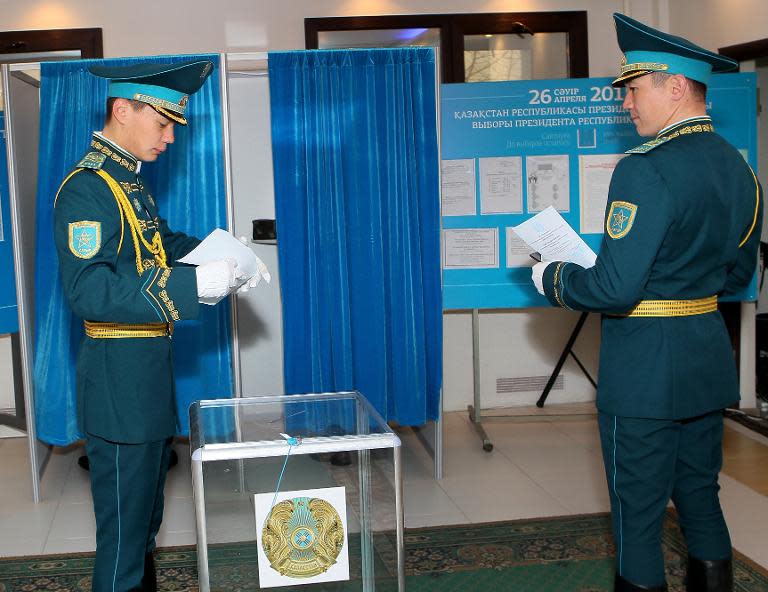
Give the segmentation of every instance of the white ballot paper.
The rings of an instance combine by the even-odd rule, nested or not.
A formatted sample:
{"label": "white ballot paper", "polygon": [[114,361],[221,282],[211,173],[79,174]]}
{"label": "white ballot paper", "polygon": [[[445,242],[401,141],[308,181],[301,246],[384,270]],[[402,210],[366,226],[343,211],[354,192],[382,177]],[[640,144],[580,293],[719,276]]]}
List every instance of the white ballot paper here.
{"label": "white ballot paper", "polygon": [[239,287],[251,278],[259,274],[268,284],[271,280],[270,273],[259,257],[247,246],[227,231],[218,228],[213,231],[194,249],[184,257],[178,260],[179,262],[198,266],[215,260],[230,259],[235,261],[243,278],[233,290]]}
{"label": "white ballot paper", "polygon": [[541,212],[512,229],[520,238],[528,244],[532,251],[539,251],[542,261],[565,261],[575,263],[585,268],[594,266],[596,259],[596,255],[593,251],[553,207],[549,206]]}

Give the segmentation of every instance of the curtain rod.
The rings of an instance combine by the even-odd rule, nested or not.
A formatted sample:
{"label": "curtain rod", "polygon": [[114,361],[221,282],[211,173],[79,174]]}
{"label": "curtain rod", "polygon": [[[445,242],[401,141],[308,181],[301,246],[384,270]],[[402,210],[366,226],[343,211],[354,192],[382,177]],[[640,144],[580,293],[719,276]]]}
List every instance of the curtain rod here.
{"label": "curtain rod", "polygon": [[[238,52],[224,53],[230,63],[237,62],[253,62],[254,68],[248,68],[229,70],[233,73],[242,74],[250,74],[253,72],[267,71],[266,62],[268,62],[268,53],[263,51],[261,52]],[[34,69],[39,69],[42,63],[38,61],[36,62],[28,62],[8,63],[10,72]],[[126,57],[143,57],[141,56],[123,56]],[[264,64],[259,64],[259,62],[264,62]]]}

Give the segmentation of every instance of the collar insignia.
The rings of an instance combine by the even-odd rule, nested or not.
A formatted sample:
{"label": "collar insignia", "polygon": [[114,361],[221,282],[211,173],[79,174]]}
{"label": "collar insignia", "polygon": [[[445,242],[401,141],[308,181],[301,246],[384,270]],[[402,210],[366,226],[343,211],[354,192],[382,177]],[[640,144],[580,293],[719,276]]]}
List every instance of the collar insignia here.
{"label": "collar insignia", "polygon": [[86,154],[84,158],[77,164],[77,168],[87,168],[95,170],[101,169],[107,157],[99,152],[92,151]]}

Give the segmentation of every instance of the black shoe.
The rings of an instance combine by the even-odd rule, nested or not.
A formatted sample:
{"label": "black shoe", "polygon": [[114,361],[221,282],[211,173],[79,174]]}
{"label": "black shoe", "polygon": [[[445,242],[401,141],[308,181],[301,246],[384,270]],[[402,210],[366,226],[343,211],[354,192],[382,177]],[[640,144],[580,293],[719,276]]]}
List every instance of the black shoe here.
{"label": "black shoe", "polygon": [[349,466],[352,462],[352,458],[350,452],[346,451],[339,451],[331,454],[330,463],[335,466]]}
{"label": "black shoe", "polygon": [[631,583],[620,576],[621,575],[615,574],[614,592],[667,592],[667,584],[665,583],[659,586],[654,586],[650,587],[642,586]]}
{"label": "black shoe", "polygon": [[341,452],[327,453],[312,453],[308,456],[313,460],[320,462],[328,462],[335,466],[349,466],[352,462],[351,454],[347,451],[339,451]]}
{"label": "black shoe", "polygon": [[156,571],[153,554],[151,553],[145,554],[144,571],[141,583],[141,588],[143,592],[157,592],[157,586]]}
{"label": "black shoe", "polygon": [[696,559],[689,556],[688,561],[686,581],[686,592],[733,592],[733,583],[732,560],[728,559],[711,561]]}
{"label": "black shoe", "polygon": [[178,455],[174,449],[171,449],[169,457],[168,468],[169,470],[178,464],[179,460]]}
{"label": "black shoe", "polygon": [[90,469],[89,462],[87,455],[83,455],[78,458],[77,463],[81,468],[87,471],[91,470]]}

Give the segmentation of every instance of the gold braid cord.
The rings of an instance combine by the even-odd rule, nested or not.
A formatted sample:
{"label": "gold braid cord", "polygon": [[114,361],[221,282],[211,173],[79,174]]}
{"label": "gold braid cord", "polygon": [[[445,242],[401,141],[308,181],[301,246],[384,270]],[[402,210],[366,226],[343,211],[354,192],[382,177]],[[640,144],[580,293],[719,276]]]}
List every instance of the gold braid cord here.
{"label": "gold braid cord", "polygon": [[143,274],[144,268],[142,263],[141,244],[153,255],[159,267],[164,268],[168,267],[160,233],[156,231],[152,238],[152,243],[148,242],[144,237],[141,231],[139,221],[133,208],[127,196],[116,180],[103,170],[97,170],[96,173],[105,180],[113,194],[120,208],[122,215],[127,219],[134,245],[137,271],[139,275]]}
{"label": "gold braid cord", "polygon": [[684,300],[642,300],[629,312],[622,314],[610,314],[610,316],[639,317],[665,317],[688,316],[711,313],[717,311],[717,302],[718,300],[717,295],[698,299]]}
{"label": "gold braid cord", "polygon": [[752,234],[755,228],[759,211],[760,201],[760,186],[757,180],[754,172],[750,166],[750,171],[752,175],[755,182],[756,190],[756,203],[755,210],[752,223],[750,228],[746,235],[737,247],[740,248],[747,242],[749,238]]}
{"label": "gold braid cord", "polygon": [[171,336],[173,332],[173,323],[165,323],[161,322],[153,323],[140,323],[136,324],[120,323],[96,322],[85,320],[84,322],[85,332],[88,337],[104,339],[105,338],[140,338],[163,337]]}

